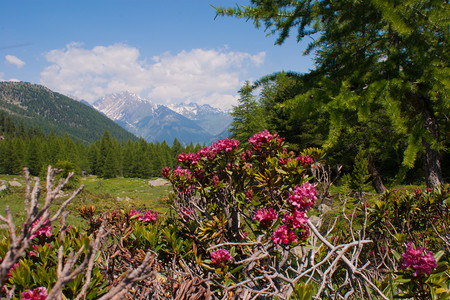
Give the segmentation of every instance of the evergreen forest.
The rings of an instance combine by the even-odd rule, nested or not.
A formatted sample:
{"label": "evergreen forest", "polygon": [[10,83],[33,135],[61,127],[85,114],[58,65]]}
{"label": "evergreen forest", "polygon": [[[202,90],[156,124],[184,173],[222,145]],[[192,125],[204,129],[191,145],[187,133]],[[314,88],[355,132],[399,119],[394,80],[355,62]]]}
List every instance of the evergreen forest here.
{"label": "evergreen forest", "polygon": [[77,175],[90,174],[105,178],[111,178],[119,176],[134,178],[134,177],[145,178],[161,176],[161,169],[166,166],[173,166],[177,164],[176,157],[180,152],[193,152],[199,149],[201,145],[191,145],[184,146],[175,138],[171,147],[165,142],[153,144],[147,142],[143,139],[136,140],[120,141],[107,131],[103,134],[102,138],[89,144],[84,143],[72,138],[67,134],[58,137],[53,131],[46,136],[39,127],[32,126],[28,128],[21,122],[17,125],[10,116],[2,113],[0,117],[0,135],[2,139],[0,143],[0,174],[22,174],[24,166],[28,168],[31,175],[38,176],[46,176],[48,164],[67,171],[74,171]]}

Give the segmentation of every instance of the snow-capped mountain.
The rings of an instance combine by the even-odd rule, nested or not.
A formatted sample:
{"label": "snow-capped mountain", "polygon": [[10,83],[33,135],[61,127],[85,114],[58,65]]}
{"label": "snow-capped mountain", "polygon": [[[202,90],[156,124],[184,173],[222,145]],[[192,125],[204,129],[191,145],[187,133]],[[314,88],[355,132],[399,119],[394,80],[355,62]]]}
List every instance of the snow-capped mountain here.
{"label": "snow-capped mountain", "polygon": [[105,96],[96,101],[92,106],[120,125],[124,128],[138,136],[142,137],[150,142],[161,142],[164,140],[171,144],[176,137],[182,144],[197,143],[210,143],[215,139],[217,135],[225,131],[231,122],[231,117],[229,113],[212,107],[208,105],[184,104],[168,107],[168,106],[156,104],[147,99],[143,99],[136,95],[128,92],[123,92]]}
{"label": "snow-capped mountain", "polygon": [[193,102],[186,104],[185,103],[174,105],[168,105],[169,108],[178,113],[188,118],[188,119],[196,121],[198,125],[213,135],[217,135],[221,133],[231,125],[232,119],[230,112],[217,108],[215,108],[207,104],[199,105]]}

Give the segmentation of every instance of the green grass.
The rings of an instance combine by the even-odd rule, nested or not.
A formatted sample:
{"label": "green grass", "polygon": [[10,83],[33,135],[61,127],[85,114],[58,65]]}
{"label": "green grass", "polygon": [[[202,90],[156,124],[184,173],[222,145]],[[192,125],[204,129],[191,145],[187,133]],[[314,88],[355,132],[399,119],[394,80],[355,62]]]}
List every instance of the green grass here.
{"label": "green grass", "polygon": [[[165,186],[149,187],[147,179],[127,178],[102,179],[94,176],[81,178],[77,186],[84,185],[84,189],[67,207],[69,214],[67,222],[73,226],[83,225],[84,221],[80,216],[77,209],[85,205],[92,205],[97,208],[96,212],[103,212],[123,209],[126,210],[132,209],[144,211],[152,209],[163,215],[168,209],[165,199],[172,190],[171,186]],[[24,220],[26,215],[24,209],[25,187],[25,182],[24,178],[20,176],[0,175],[0,181],[9,182],[15,180],[23,185],[20,187],[9,187],[6,191],[0,192],[0,214],[5,215],[5,207],[9,206],[16,225],[20,225]],[[52,207],[52,211],[56,211],[63,202],[69,195],[71,191],[65,191],[64,196],[55,199],[55,203]],[[43,203],[45,196],[45,190],[43,189],[39,202]],[[46,184],[41,182],[41,186]]]}

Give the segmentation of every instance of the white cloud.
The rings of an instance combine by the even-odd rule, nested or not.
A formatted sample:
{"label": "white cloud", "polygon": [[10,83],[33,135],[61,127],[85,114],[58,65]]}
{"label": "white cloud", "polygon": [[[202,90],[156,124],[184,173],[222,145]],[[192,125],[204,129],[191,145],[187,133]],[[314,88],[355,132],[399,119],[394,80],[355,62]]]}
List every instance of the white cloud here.
{"label": "white cloud", "polygon": [[236,103],[236,95],[242,81],[243,76],[248,68],[260,66],[264,61],[266,53],[262,52],[255,55],[243,52],[236,52],[221,50],[213,50],[195,49],[188,51],[183,51],[174,55],[168,52],[152,58],[150,63],[142,59],[138,49],[124,44],[118,44],[107,46],[98,46],[91,49],[85,49],[79,44],[71,43],[64,49],[52,50],[46,54],[46,58],[51,64],[41,72],[41,83],[60,92],[80,98],[91,102],[107,94],[127,90],[149,98],[154,102],[175,103],[183,101],[189,102],[206,103],[227,108]]}
{"label": "white cloud", "polygon": [[22,68],[25,64],[26,63],[17,57],[12,55],[6,55],[5,58],[6,63],[9,64],[17,66],[18,68]]}

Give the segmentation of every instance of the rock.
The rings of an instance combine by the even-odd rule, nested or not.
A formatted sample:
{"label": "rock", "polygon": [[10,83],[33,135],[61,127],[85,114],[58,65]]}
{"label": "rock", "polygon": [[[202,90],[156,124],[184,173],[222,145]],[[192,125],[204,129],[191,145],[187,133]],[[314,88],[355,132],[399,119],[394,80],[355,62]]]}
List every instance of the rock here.
{"label": "rock", "polygon": [[132,199],[130,198],[126,196],[127,197],[122,198],[120,197],[116,197],[116,200],[120,202],[120,201],[124,201],[124,199],[127,203],[128,202]]}
{"label": "rock", "polygon": [[320,204],[318,208],[319,212],[321,212],[321,214],[325,214],[332,209],[331,208],[331,207],[325,204]]}
{"label": "rock", "polygon": [[21,187],[22,185],[22,184],[15,180],[11,181],[9,181],[9,185],[12,187]]}
{"label": "rock", "polygon": [[322,221],[320,217],[316,216],[312,215],[314,216],[310,216],[309,219],[313,224],[313,225],[317,227],[320,223],[321,225],[321,221]]}
{"label": "rock", "polygon": [[148,184],[150,187],[155,186],[161,186],[170,185],[170,182],[164,179],[160,178],[159,178],[155,180],[150,180],[148,183]]}
{"label": "rock", "polygon": [[299,258],[302,258],[303,254],[303,247],[301,246],[296,246],[291,249],[291,252]]}

